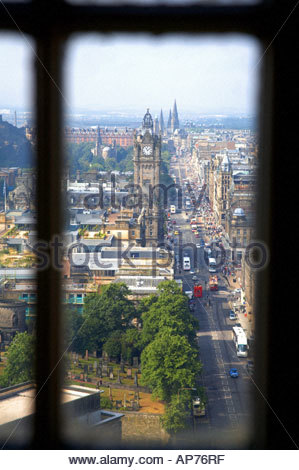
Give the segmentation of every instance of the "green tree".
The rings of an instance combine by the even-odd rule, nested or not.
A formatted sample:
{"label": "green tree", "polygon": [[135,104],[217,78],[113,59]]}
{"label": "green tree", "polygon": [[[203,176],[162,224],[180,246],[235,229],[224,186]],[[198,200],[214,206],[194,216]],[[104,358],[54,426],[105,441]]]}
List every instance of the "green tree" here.
{"label": "green tree", "polygon": [[64,314],[64,333],[63,337],[64,343],[64,348],[68,348],[68,350],[73,351],[78,353],[82,353],[86,350],[85,345],[80,334],[81,329],[84,320],[82,314],[78,312],[78,310],[74,307],[69,306],[65,309]]}
{"label": "green tree", "polygon": [[124,331],[129,327],[133,318],[137,316],[134,304],[128,297],[130,292],[127,286],[122,283],[113,283],[107,286],[102,286],[102,294],[89,294],[85,299],[83,314],[83,324],[80,333],[80,340],[87,350],[101,350],[103,344],[107,341],[109,336],[112,332],[117,330]]}
{"label": "green tree", "polygon": [[8,349],[7,356],[7,363],[2,376],[0,378],[0,387],[7,387],[16,384],[32,380],[34,377],[35,351],[35,338],[26,332],[24,333],[17,333]]}
{"label": "green tree", "polygon": [[135,328],[131,328],[126,330],[122,337],[121,342],[121,352],[124,359],[130,363],[131,363],[134,356],[140,356],[142,349],[142,337],[141,332]]}
{"label": "green tree", "polygon": [[190,416],[190,395],[181,393],[178,395],[173,395],[170,401],[166,406],[165,413],[161,418],[161,422],[164,429],[169,433],[174,434],[180,430],[183,430],[186,426],[187,421]]}
{"label": "green tree", "polygon": [[176,333],[171,329],[164,327],[156,336],[154,340],[144,349],[141,356],[142,372],[142,384],[151,387],[154,396],[162,400],[170,402],[172,396],[177,393],[182,388],[193,387],[197,376],[201,369],[201,365],[197,358],[198,354],[196,349],[190,345],[187,338]]}
{"label": "green tree", "polygon": [[104,343],[103,347],[103,351],[105,351],[110,357],[114,359],[119,360],[120,358],[122,347],[122,338],[124,333],[120,330],[116,330],[110,334],[106,342]]}
{"label": "green tree", "polygon": [[175,333],[187,337],[190,343],[194,346],[195,338],[195,329],[198,329],[198,323],[189,310],[187,296],[181,292],[180,288],[175,281],[163,281],[158,285],[159,295],[151,297],[146,305],[147,308],[142,316],[143,327],[142,332],[143,344],[146,345],[150,343],[158,333],[160,331],[164,328],[172,329]]}

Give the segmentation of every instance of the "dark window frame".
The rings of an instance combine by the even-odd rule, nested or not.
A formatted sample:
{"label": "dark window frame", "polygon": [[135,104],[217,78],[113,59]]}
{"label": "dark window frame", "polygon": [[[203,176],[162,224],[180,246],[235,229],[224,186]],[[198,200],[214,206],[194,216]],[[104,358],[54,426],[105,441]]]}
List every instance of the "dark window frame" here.
{"label": "dark window frame", "polygon": [[[63,101],[59,91],[62,87],[62,65],[64,41],[74,32],[127,32],[132,33],[145,32],[154,34],[173,33],[188,33],[192,34],[237,32],[257,36],[266,52],[262,59],[260,131],[260,180],[257,209],[258,232],[257,238],[265,241],[270,249],[272,263],[268,270],[261,271],[258,277],[257,310],[256,359],[257,368],[256,381],[294,440],[298,440],[298,429],[296,416],[297,392],[292,372],[297,370],[297,355],[292,350],[298,343],[293,325],[296,321],[292,298],[270,287],[280,285],[280,275],[288,275],[276,234],[281,233],[282,218],[284,222],[291,220],[297,209],[292,184],[283,184],[295,177],[289,173],[289,165],[294,165],[294,138],[297,134],[297,110],[293,103],[299,103],[298,78],[298,68],[287,57],[287,51],[291,49],[294,58],[298,57],[297,12],[287,18],[294,7],[294,1],[265,1],[259,4],[244,6],[233,5],[224,7],[196,5],[177,7],[166,6],[146,7],[125,6],[115,7],[70,5],[61,0],[34,0],[27,3],[4,3],[6,10],[1,5],[0,26],[2,31],[21,32],[32,36],[36,42],[35,81],[35,106],[38,136],[37,150],[38,198],[38,233],[41,240],[49,240],[61,231],[61,212],[60,177],[62,166]],[[51,267],[38,273],[37,364],[37,392],[34,437],[30,448],[43,449],[55,449],[72,447],[61,440],[59,408],[60,378],[58,363],[60,357],[58,332],[61,326],[60,315],[60,274]],[[268,448],[295,449],[294,443],[258,394],[255,401],[255,427],[250,445],[253,448]],[[292,243],[296,246],[296,233],[281,236],[280,243]],[[288,313],[288,321],[284,325],[284,336],[279,327],[281,309]],[[289,282],[288,289],[296,293],[297,284],[295,275]],[[287,370],[280,368],[278,377],[277,368],[287,362]]]}

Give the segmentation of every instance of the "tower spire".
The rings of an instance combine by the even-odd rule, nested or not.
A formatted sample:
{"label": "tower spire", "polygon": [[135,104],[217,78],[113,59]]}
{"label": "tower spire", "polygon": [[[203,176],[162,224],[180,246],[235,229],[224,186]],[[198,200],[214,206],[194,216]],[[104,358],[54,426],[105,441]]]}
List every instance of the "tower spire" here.
{"label": "tower spire", "polygon": [[169,114],[167,126],[168,129],[171,129],[172,113],[170,108]]}
{"label": "tower spire", "polygon": [[165,129],[164,123],[163,112],[161,108],[160,117],[159,126],[159,130],[162,136],[164,133],[164,127]]}
{"label": "tower spire", "polygon": [[147,111],[145,115],[144,115],[142,127],[144,128],[142,129],[148,129],[153,130],[153,122],[152,117],[149,111],[149,108],[147,108]]}
{"label": "tower spire", "polygon": [[171,125],[172,131],[176,131],[174,130],[179,129],[179,121],[177,107],[176,103],[176,99],[175,99],[173,108],[172,119]]}

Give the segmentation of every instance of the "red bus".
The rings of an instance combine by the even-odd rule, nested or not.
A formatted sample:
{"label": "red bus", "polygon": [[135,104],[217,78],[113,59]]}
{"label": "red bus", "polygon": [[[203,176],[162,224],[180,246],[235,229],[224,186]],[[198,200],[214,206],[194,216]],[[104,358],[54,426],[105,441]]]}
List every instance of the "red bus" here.
{"label": "red bus", "polygon": [[202,297],[202,287],[201,285],[198,285],[194,286],[194,297]]}

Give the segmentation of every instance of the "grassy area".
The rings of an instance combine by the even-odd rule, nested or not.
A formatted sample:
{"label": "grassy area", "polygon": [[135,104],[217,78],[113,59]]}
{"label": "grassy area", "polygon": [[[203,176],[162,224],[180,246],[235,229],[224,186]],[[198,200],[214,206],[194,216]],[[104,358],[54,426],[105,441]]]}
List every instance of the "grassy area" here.
{"label": "grassy area", "polygon": [[[104,390],[104,393],[100,396],[109,399],[110,388],[108,386],[107,381],[111,385],[112,401],[112,409],[117,410],[116,405],[116,401],[121,401],[129,406],[130,401],[134,399],[136,391],[113,388],[113,382],[117,383],[118,370],[120,369],[120,365],[109,361],[108,366],[113,368],[114,379],[110,379],[109,377],[103,377],[100,379],[94,372],[88,372],[88,378],[101,380],[100,390]],[[164,414],[164,404],[161,402],[156,400],[152,400],[152,395],[148,393],[139,392],[139,405],[140,407],[139,412],[144,413],[151,413]],[[95,358],[83,359],[79,359],[79,361],[82,365],[83,368],[79,368],[76,363],[74,366],[73,360],[69,357],[72,366],[68,369],[74,374],[80,376],[80,374],[84,373],[84,365],[92,366],[94,362],[99,360]],[[121,383],[124,385],[134,385],[134,380],[135,372],[137,372],[138,382],[140,382],[141,375],[138,371],[138,369],[129,366],[125,366],[125,369],[132,368],[132,378],[128,378],[126,372],[120,373]],[[88,382],[83,382],[75,380],[69,380],[68,383],[75,385],[82,385],[90,388],[97,389],[96,385]],[[120,410],[125,409],[122,407],[117,409]]]}

